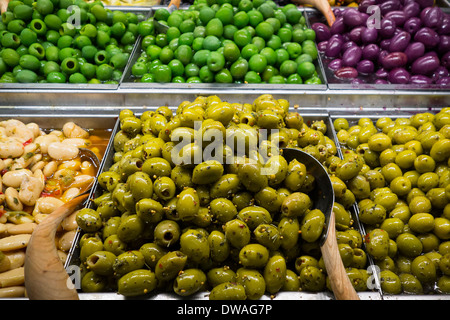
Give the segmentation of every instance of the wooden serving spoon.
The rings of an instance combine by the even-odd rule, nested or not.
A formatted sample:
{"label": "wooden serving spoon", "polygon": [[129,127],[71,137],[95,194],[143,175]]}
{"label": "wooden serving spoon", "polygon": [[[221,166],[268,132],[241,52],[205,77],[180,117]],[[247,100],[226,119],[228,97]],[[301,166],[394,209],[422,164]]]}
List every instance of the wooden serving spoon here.
{"label": "wooden serving spoon", "polygon": [[330,280],[331,288],[337,300],[360,300],[347,274],[339,252],[336,236],[335,217],[333,210],[334,196],[334,192],[332,184],[326,169],[311,155],[301,150],[290,148],[282,149],[283,155],[288,162],[296,159],[305,165],[308,171],[315,177],[316,187],[310,198],[314,204],[315,208],[319,209],[325,214],[325,228],[322,233],[319,243],[328,276]]}
{"label": "wooden serving spoon", "polygon": [[292,2],[297,5],[303,5],[305,4],[310,5],[318,9],[325,17],[330,28],[336,19],[334,14],[328,1],[329,0],[293,0]]}
{"label": "wooden serving spoon", "polygon": [[[89,195],[88,191],[92,188],[93,182],[82,190],[80,195],[74,198],[55,210],[45,219],[36,228],[33,232],[27,247],[24,266],[26,294],[30,300],[78,300],[79,297],[76,289],[68,286],[70,279],[58,254],[55,244],[56,231],[63,220],[75,211],[81,204],[85,202]],[[88,149],[84,149],[80,148],[80,159],[89,159],[94,165],[98,173],[99,161],[95,154]]]}
{"label": "wooden serving spoon", "polygon": [[10,0],[0,0],[0,11],[1,13],[6,12],[8,7],[9,1]]}

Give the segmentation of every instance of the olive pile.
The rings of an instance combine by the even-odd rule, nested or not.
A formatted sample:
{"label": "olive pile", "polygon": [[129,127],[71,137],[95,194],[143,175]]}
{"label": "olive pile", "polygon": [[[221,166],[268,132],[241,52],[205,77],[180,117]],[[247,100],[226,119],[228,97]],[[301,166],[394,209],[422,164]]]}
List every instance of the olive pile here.
{"label": "olive pile", "polygon": [[443,293],[450,293],[450,153],[450,108],[443,108],[438,114],[418,113],[412,116],[394,119],[382,117],[374,121],[365,117],[350,125],[346,119],[338,118],[333,121],[339,142],[346,148],[342,150],[345,157],[352,159],[351,165],[346,168],[335,166],[333,179],[336,194],[351,191],[358,204],[360,221],[364,224],[367,234],[365,241],[368,254],[372,256],[381,271],[380,275],[382,290],[387,294],[411,293],[418,294],[434,292]]}
{"label": "olive pile", "polygon": [[63,0],[59,1],[43,0],[34,1],[30,0],[11,0],[8,5],[8,10],[2,13],[0,23],[0,83],[82,83],[97,84],[101,83],[116,84],[121,78],[139,31],[138,23],[144,19],[143,14],[127,13],[120,11],[112,11],[104,7],[100,1],[88,3],[82,0]]}
{"label": "olive pile", "polygon": [[[280,291],[323,291],[327,289],[327,277],[318,241],[323,231],[325,220],[324,213],[314,208],[309,195],[314,189],[314,177],[309,174],[305,165],[295,160],[287,162],[279,149],[285,147],[300,148],[312,154],[327,166],[340,160],[334,141],[326,136],[327,126],[323,121],[314,121],[308,125],[297,111],[290,111],[288,101],[282,99],[276,100],[270,95],[261,95],[251,104],[227,103],[216,96],[199,97],[193,102],[185,101],[178,106],[175,113],[168,107],[160,107],[154,111],[145,111],[139,118],[130,110],[122,110],[119,115],[120,129],[114,138],[114,162],[109,169],[99,175],[100,194],[94,201],[94,208],[84,208],[77,213],[77,221],[84,233],[80,240],[80,257],[83,274],[81,285],[83,292],[97,292],[114,290],[126,296],[136,296],[152,292],[171,291],[181,296],[188,296],[197,292],[210,290],[209,299],[257,299],[266,293],[273,295]],[[340,252],[353,283],[358,290],[365,290],[367,278],[365,253],[361,248],[364,238],[352,226],[353,221],[349,211],[351,203],[335,203]],[[274,172],[262,175],[263,169],[276,168]],[[207,149],[216,146],[214,155],[208,156]],[[258,141],[258,149],[252,148],[252,141]],[[182,146],[179,136],[188,141]],[[266,137],[260,140],[265,130],[269,131]],[[242,141],[241,148],[234,148]]]}

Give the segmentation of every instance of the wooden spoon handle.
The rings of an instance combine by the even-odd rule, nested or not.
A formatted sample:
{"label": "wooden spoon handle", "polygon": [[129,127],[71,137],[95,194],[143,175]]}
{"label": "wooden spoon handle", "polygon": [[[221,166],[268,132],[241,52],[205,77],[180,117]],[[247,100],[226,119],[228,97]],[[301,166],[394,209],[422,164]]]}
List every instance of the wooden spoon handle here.
{"label": "wooden spoon handle", "polygon": [[25,270],[25,284],[27,295],[31,300],[79,300],[78,294],[75,288],[68,288],[69,277],[58,255],[55,240],[56,231],[62,220],[74,212],[78,205],[84,202],[89,195],[83,194],[73,199],[58,208],[38,225],[32,234],[26,252],[24,268]]}
{"label": "wooden spoon handle", "polygon": [[180,5],[181,0],[171,0],[168,6],[169,9],[172,5],[174,5],[178,8],[177,9],[181,6]]}
{"label": "wooden spoon handle", "polygon": [[0,0],[0,9],[1,13],[6,12],[8,7],[9,1],[10,0]]}
{"label": "wooden spoon handle", "polygon": [[330,279],[332,290],[337,300],[359,300],[359,297],[350,281],[340,256],[336,238],[335,219],[334,211],[330,214],[329,229],[327,238],[321,249],[327,273]]}
{"label": "wooden spoon handle", "polygon": [[311,5],[317,8],[325,17],[329,26],[331,27],[335,21],[336,19],[334,14],[328,1],[329,0],[293,0],[292,2],[298,5],[301,5],[306,4]]}

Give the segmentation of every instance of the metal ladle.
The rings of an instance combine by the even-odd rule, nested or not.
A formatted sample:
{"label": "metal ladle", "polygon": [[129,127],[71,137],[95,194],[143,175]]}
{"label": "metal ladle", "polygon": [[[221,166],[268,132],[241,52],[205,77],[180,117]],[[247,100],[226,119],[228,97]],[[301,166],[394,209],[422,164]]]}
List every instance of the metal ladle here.
{"label": "metal ladle", "polygon": [[302,163],[306,166],[308,172],[314,176],[316,185],[314,191],[310,196],[313,203],[316,209],[320,209],[325,215],[325,226],[320,239],[320,247],[324,261],[327,273],[329,277],[332,290],[337,300],[359,300],[359,297],[350,281],[340,256],[336,238],[335,217],[333,210],[334,196],[334,192],[332,184],[326,169],[322,166],[320,162],[311,155],[298,149],[288,148],[283,148],[282,154],[288,163],[295,159]]}
{"label": "metal ladle", "polygon": [[[71,286],[71,282],[57,251],[55,244],[56,231],[63,220],[75,211],[81,204],[85,202],[94,183],[93,182],[82,190],[80,194],[55,210],[45,219],[36,228],[33,232],[27,247],[24,267],[26,292],[29,299],[34,300],[78,300],[79,297],[76,289]],[[83,161],[88,160],[93,164],[97,173],[99,169],[100,162],[97,156],[89,149],[80,148],[79,156]]]}

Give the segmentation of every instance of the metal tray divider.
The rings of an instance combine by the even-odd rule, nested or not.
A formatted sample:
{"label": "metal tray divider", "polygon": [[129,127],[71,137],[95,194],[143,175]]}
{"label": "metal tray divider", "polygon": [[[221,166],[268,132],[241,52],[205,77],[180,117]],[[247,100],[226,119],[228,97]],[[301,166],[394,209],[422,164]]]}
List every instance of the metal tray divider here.
{"label": "metal tray divider", "polygon": [[[94,184],[91,189],[89,195],[87,202],[85,205],[86,208],[92,208],[92,201],[95,197],[99,195],[98,176],[103,172],[105,168],[109,168],[113,161],[114,151],[114,137],[116,133],[120,130],[120,124],[119,119],[117,119],[114,126],[109,142],[105,150],[105,153],[103,158],[98,169],[98,172]],[[75,236],[73,242],[72,246],[68,254],[65,264],[65,268],[68,269],[72,265],[79,265],[79,240],[82,235],[82,231],[80,227],[77,227],[77,231]]]}

